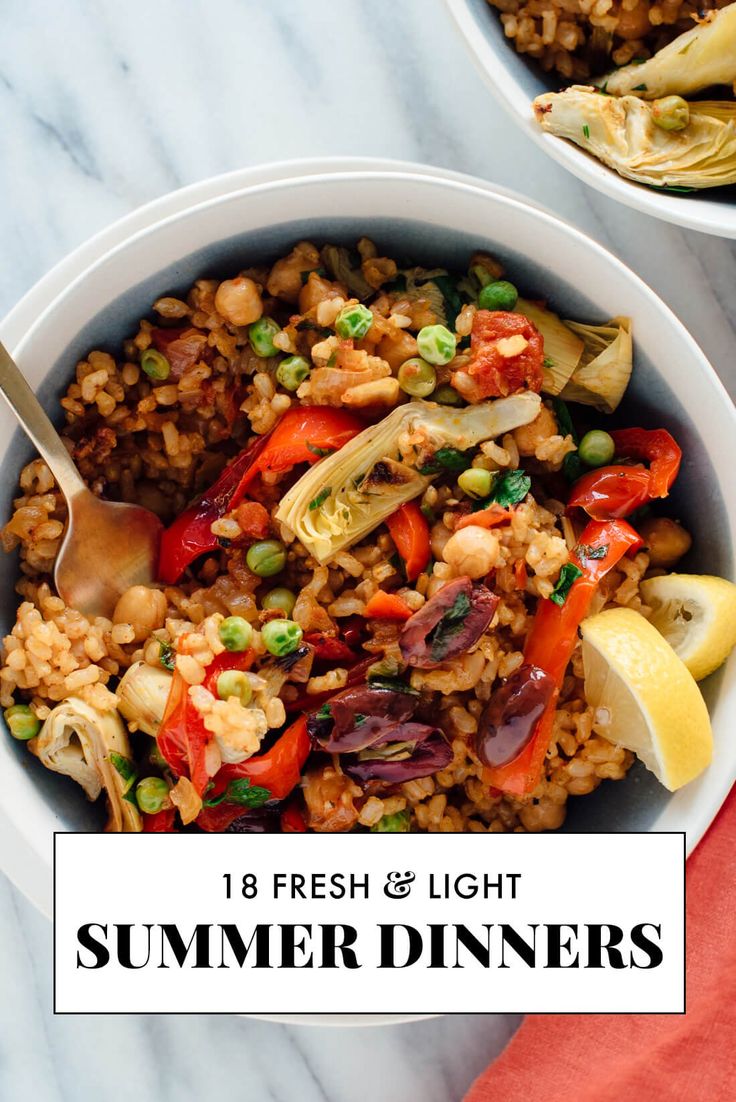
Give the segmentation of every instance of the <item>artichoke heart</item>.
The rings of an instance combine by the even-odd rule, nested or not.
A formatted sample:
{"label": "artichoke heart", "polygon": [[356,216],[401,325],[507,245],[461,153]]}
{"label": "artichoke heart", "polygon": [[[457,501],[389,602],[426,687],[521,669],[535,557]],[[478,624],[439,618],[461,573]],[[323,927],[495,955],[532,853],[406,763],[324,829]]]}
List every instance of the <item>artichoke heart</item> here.
{"label": "artichoke heart", "polygon": [[666,131],[655,124],[651,104],[629,94],[619,98],[600,94],[592,87],[574,86],[559,93],[545,93],[534,100],[535,113],[544,130],[574,142],[625,177],[655,187],[706,188],[736,183],[736,104],[699,102],[690,105],[690,120],[683,130]]}
{"label": "artichoke heart", "polygon": [[172,674],[164,669],[158,669],[140,660],[131,665],[122,678],[117,689],[119,711],[130,723],[151,736],[156,737],[164,714],[173,678]]}
{"label": "artichoke heart", "polygon": [[583,351],[580,364],[561,391],[561,396],[564,400],[592,406],[605,413],[613,413],[621,401],[629,382],[633,367],[633,347],[631,318],[617,317],[606,324],[598,326],[569,321],[568,325],[583,340]]}
{"label": "artichoke heart", "polygon": [[697,25],[674,40],[643,63],[626,65],[597,80],[600,88],[616,97],[635,92],[643,99],[654,99],[671,94],[689,95],[714,85],[732,85],[736,80],[736,2],[718,11],[708,12]]}
{"label": "artichoke heart", "polygon": [[39,735],[28,745],[46,768],[70,777],[81,786],[90,800],[96,800],[104,788],[107,797],[109,817],[106,829],[117,832],[139,832],[142,828],[140,816],[136,806],[124,797],[131,782],[122,776],[112,759],[130,763],[130,777],[132,773],[131,751],[126,728],[116,711],[110,710],[102,712],[73,695],[54,708],[46,720]]}
{"label": "artichoke heart", "polygon": [[422,474],[411,461],[449,447],[462,451],[533,421],[539,412],[541,400],[537,393],[523,392],[512,396],[459,409],[423,401],[416,401],[400,406],[377,424],[370,426],[334,453],[311,467],[283,498],[276,515],[277,519],[291,530],[318,562],[325,563],[341,550],[355,543],[385,520],[404,503],[420,495],[437,474]]}

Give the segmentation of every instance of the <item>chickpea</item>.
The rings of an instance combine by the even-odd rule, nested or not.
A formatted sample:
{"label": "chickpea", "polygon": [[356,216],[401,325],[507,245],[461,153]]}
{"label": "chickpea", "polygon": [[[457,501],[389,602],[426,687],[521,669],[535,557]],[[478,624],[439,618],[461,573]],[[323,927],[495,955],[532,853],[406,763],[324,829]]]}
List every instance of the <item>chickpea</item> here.
{"label": "chickpea", "polygon": [[407,330],[397,330],[396,332],[385,335],[377,346],[376,354],[385,360],[393,371],[397,371],[400,366],[407,360],[417,356],[417,345],[415,336]]}
{"label": "chickpea", "polygon": [[228,323],[238,326],[249,325],[261,318],[263,311],[263,305],[258,285],[248,277],[241,276],[231,280],[226,280],[220,284],[215,295],[215,309]]}
{"label": "chickpea", "polygon": [[323,278],[313,271],[309,276],[306,283],[301,289],[298,300],[299,310],[303,315],[321,302],[338,297],[349,298],[347,291],[340,285]]}
{"label": "chickpea", "polygon": [[154,630],[163,627],[167,610],[167,599],[161,591],[142,585],[134,585],[125,591],[118,600],[113,613],[113,624],[130,623],[134,629],[134,642],[142,642],[148,638]]}
{"label": "chickpea", "polygon": [[645,520],[638,526],[638,530],[648,550],[651,566],[668,569],[674,566],[688,551],[692,544],[692,538],[688,531],[676,521],[669,518],[660,517]]}
{"label": "chickpea", "polygon": [[520,456],[533,456],[539,444],[559,432],[556,420],[553,414],[547,407],[543,406],[535,419],[531,422],[514,430],[513,434]]}
{"label": "chickpea", "polygon": [[269,295],[279,298],[290,303],[297,303],[302,286],[302,273],[316,269],[320,263],[319,253],[315,246],[309,242],[299,242],[288,256],[282,258],[275,263],[268,278],[267,289]]}
{"label": "chickpea", "polygon": [[494,568],[498,561],[499,553],[499,541],[495,533],[479,526],[471,525],[454,533],[446,543],[442,552],[444,561],[453,567],[458,575],[466,575],[474,579],[481,578]]}

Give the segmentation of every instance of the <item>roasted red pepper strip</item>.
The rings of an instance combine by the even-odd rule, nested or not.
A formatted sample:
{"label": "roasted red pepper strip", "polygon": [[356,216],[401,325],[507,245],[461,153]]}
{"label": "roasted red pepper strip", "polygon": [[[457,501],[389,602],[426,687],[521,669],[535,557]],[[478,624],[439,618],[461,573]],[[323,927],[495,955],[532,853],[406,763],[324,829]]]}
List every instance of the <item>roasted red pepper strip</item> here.
{"label": "roasted red pepper strip", "polygon": [[[525,661],[545,671],[555,679],[556,689],[530,741],[515,759],[501,767],[484,769],[483,776],[486,783],[513,795],[523,795],[532,792],[539,782],[550,740],[555,709],[567,667],[577,642],[579,625],[586,616],[600,580],[611,570],[626,553],[642,545],[642,539],[625,520],[590,521],[582,533],[578,547],[570,554],[570,561],[583,572],[574,582],[562,607],[547,599],[540,600],[532,627],[524,649]],[[591,557],[591,552],[600,552],[604,547],[606,552],[599,557]]]}
{"label": "roasted red pepper strip", "polygon": [[[298,784],[301,778],[301,770],[311,750],[311,745],[306,726],[306,717],[302,716],[287,729],[267,752],[250,758],[238,764],[225,764],[219,770],[207,795],[213,797],[221,794],[232,780],[248,777],[254,786],[266,788],[274,800],[284,800]],[[198,826],[207,831],[222,831],[236,819],[247,813],[247,807],[224,802],[213,808],[204,808],[196,820]]]}
{"label": "roasted red pepper strip", "polygon": [[[176,776],[188,776],[198,793],[202,794],[211,779],[205,768],[205,749],[213,736],[204,726],[203,718],[193,705],[188,693],[189,686],[175,669],[163,719],[157,737],[158,748]],[[216,680],[221,672],[228,669],[247,670],[253,662],[253,651],[234,653],[225,651],[215,659],[208,668],[203,686],[216,695]]]}
{"label": "roasted red pepper strip", "polygon": [[645,460],[650,466],[611,465],[591,471],[575,482],[568,503],[568,508],[582,507],[592,518],[600,520],[626,516],[652,499],[666,497],[678,473],[682,455],[681,450],[671,435],[664,429],[650,430],[636,428],[612,431],[612,436],[618,457]]}
{"label": "roasted red pepper strip", "polygon": [[281,832],[286,833],[299,833],[306,832],[307,828],[303,813],[300,808],[296,803],[289,803],[281,813],[280,818]]}
{"label": "roasted red pepper strip", "polygon": [[141,815],[143,832],[175,832],[176,829],[174,825],[176,814],[176,810],[172,808],[170,809],[165,809],[153,814],[142,813]]}
{"label": "roasted red pepper strip", "polygon": [[404,622],[412,616],[412,612],[402,598],[397,595],[379,590],[366,603],[364,614],[367,619],[381,619]]}
{"label": "roasted red pepper strip", "polygon": [[416,501],[410,501],[399,508],[386,522],[390,534],[399,554],[405,565],[407,579],[413,582],[428,564],[431,554],[429,525]]}
{"label": "roasted red pepper strip", "polygon": [[284,471],[299,463],[317,461],[322,453],[336,450],[363,429],[363,424],[354,415],[332,407],[301,406],[288,409],[271,433],[256,440],[227,465],[213,486],[182,514],[162,535],[158,570],[159,580],[173,585],[193,559],[218,547],[218,539],[211,532],[212,523],[239,504],[247,488],[258,474],[267,471]]}

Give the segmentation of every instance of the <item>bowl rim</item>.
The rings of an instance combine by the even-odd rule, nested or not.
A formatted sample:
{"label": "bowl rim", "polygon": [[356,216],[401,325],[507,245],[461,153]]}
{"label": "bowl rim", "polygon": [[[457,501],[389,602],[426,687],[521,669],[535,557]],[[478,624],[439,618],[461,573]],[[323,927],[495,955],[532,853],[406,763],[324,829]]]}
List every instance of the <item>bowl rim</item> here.
{"label": "bowl rim", "polygon": [[[670,328],[698,365],[699,373],[708,379],[714,396],[724,403],[727,415],[736,430],[736,412],[720,380],[702,351],[679,319],[645,282],[615,255],[575,226],[549,211],[526,202],[524,198],[481,181],[450,179],[434,172],[398,171],[393,168],[370,169],[366,164],[358,170],[320,172],[241,187],[187,206],[136,231],[102,254],[96,261],[85,266],[76,278],[67,283],[62,293],[54,296],[45,310],[40,313],[17,346],[21,351],[32,336],[63,303],[66,297],[82,283],[92,278],[102,265],[111,263],[132,244],[164,225],[171,226],[205,210],[248,196],[306,186],[322,186],[326,183],[356,183],[367,180],[416,185],[429,184],[453,191],[459,196],[473,194],[485,199],[493,198],[527,216],[544,221],[558,234],[561,230],[578,246],[610,268],[616,268],[623,280],[634,287],[642,302],[666,320]],[[720,784],[713,783],[707,808],[688,810],[690,850],[697,844],[725,798],[734,778],[729,775],[720,777]],[[16,825],[17,813],[10,818],[17,833],[22,833]]]}
{"label": "bowl rim", "polygon": [[[517,66],[525,63],[509,43],[505,43],[509,56],[506,62],[490,44],[486,36],[478,32],[478,24],[468,0],[444,0],[457,30],[463,38],[481,74],[495,97],[536,145],[578,178],[606,196],[640,212],[680,227],[728,239],[736,237],[736,204],[709,204],[705,208],[700,196],[684,198],[655,191],[621,176],[572,143],[542,131],[534,119],[528,96],[515,76]],[[712,208],[724,212],[719,216],[710,212]]]}

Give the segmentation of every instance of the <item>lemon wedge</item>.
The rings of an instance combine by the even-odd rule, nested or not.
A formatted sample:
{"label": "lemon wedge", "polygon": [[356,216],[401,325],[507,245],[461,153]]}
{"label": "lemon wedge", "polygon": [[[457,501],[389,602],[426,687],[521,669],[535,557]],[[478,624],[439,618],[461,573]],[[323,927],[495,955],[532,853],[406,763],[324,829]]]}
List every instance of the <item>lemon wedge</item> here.
{"label": "lemon wedge", "polygon": [[707,708],[693,676],[655,627],[635,610],[621,608],[604,611],[583,621],[581,628],[586,700],[597,710],[593,726],[601,736],[634,752],[666,788],[673,791],[697,777],[709,764],[712,754],[712,732]]}
{"label": "lemon wedge", "polygon": [[670,574],[645,580],[640,587],[643,601],[654,609],[650,621],[673,648],[696,680],[702,680],[722,664],[736,645],[736,584],[718,577],[705,575]]}

